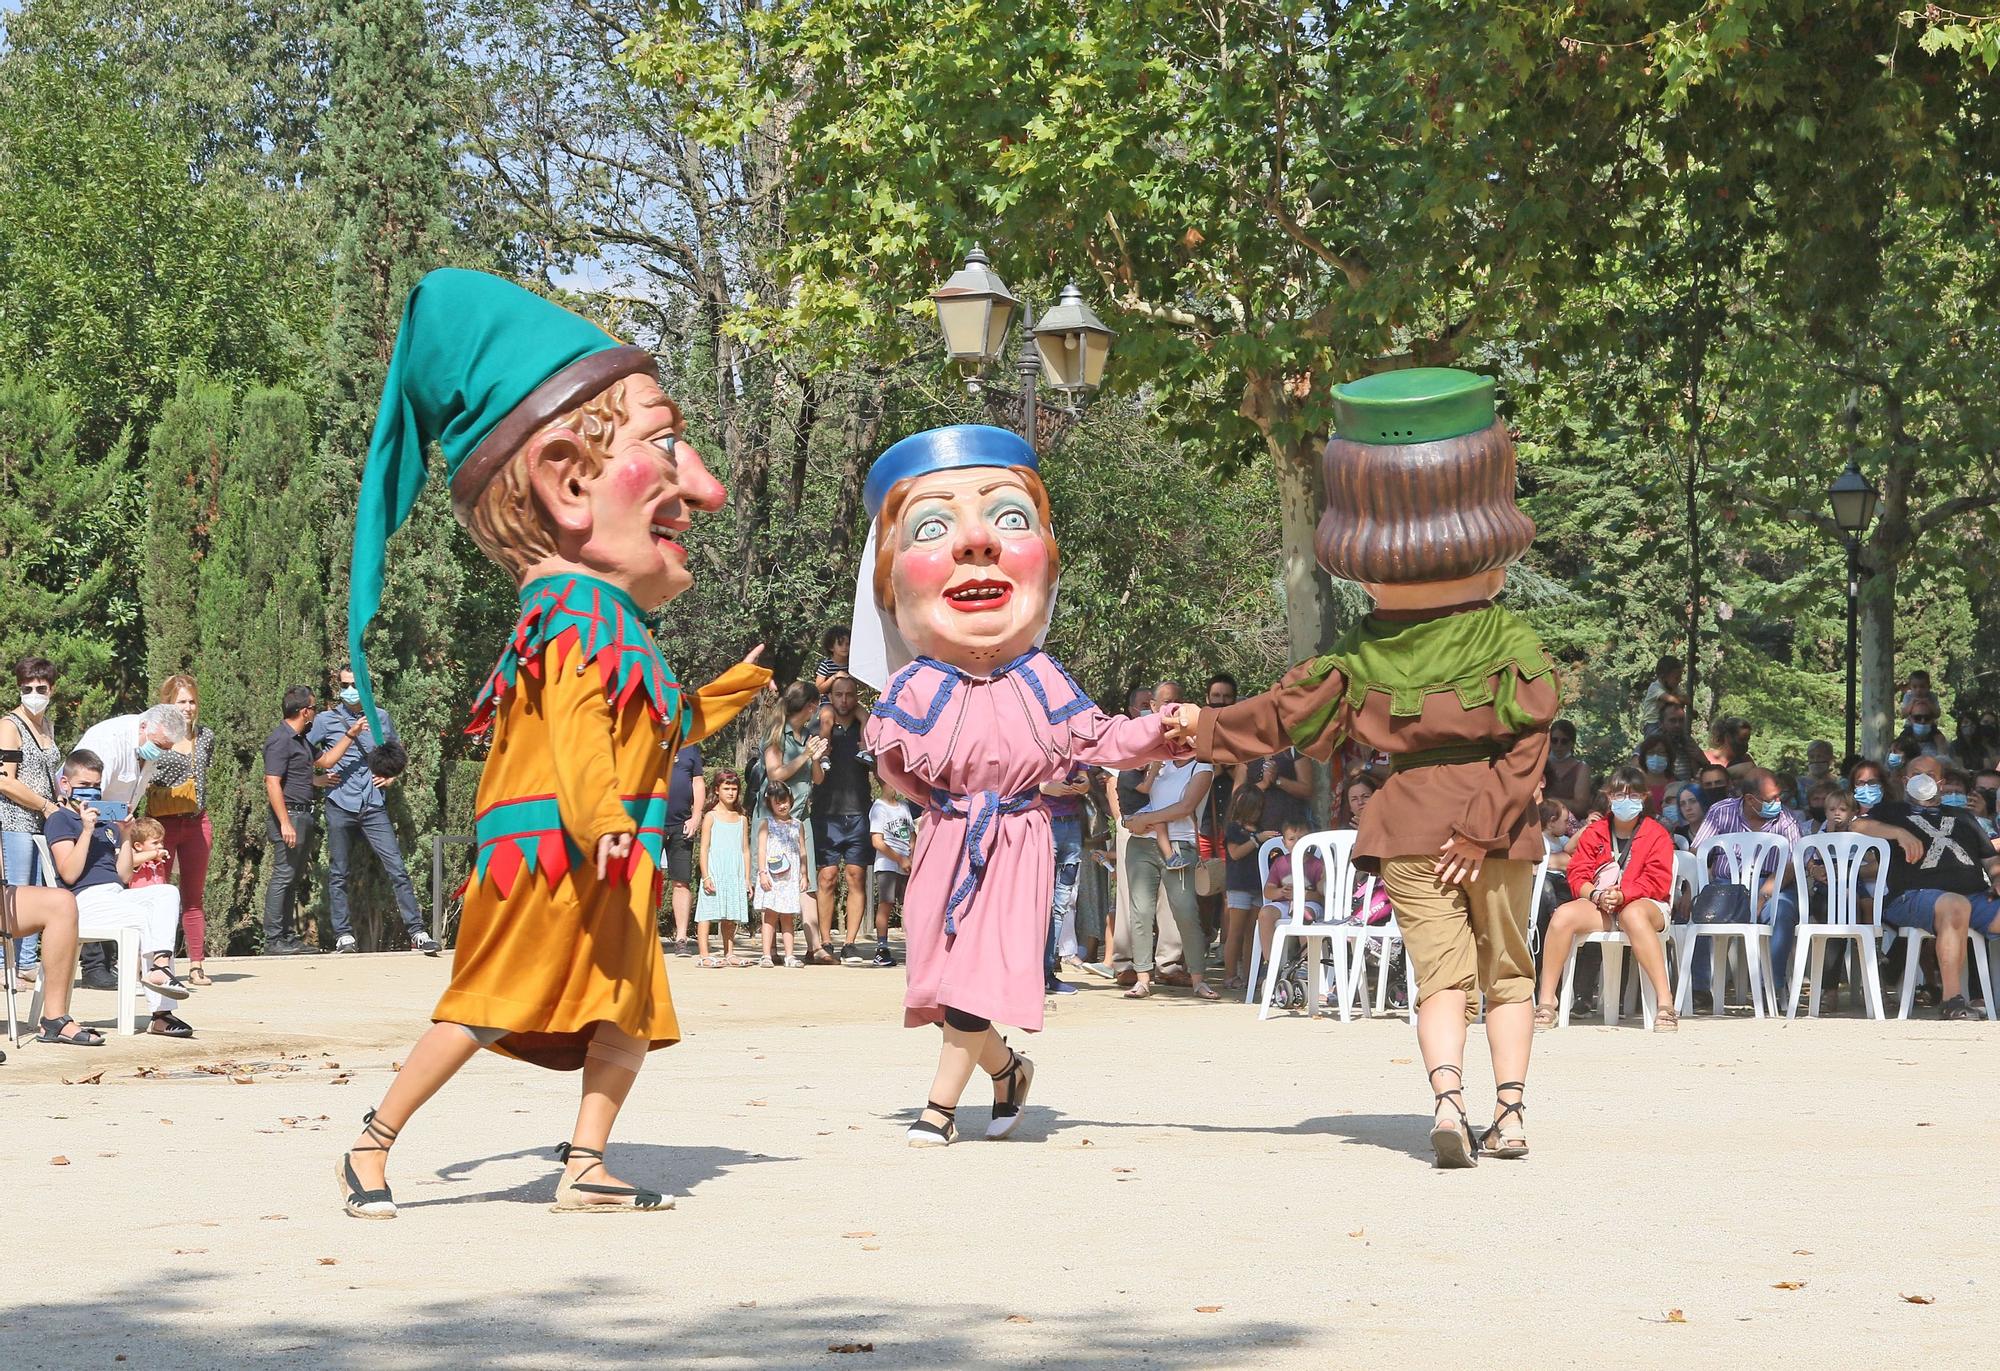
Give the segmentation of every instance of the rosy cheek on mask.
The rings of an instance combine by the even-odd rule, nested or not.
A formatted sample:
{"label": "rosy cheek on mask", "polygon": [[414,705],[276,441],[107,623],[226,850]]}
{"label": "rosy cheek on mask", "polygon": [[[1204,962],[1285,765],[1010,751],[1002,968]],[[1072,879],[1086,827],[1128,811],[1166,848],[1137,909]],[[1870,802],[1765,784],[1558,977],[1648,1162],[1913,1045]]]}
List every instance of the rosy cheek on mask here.
{"label": "rosy cheek on mask", "polygon": [[1016,585],[1027,587],[1039,587],[1045,584],[1048,571],[1048,556],[1045,541],[1038,535],[1013,537],[1006,541],[997,560],[1001,572]]}
{"label": "rosy cheek on mask", "polygon": [[616,461],[607,471],[612,492],[621,503],[636,505],[650,503],[662,493],[661,471],[657,463],[643,459],[625,458]]}
{"label": "rosy cheek on mask", "polygon": [[898,555],[893,573],[898,605],[913,608],[920,602],[926,603],[940,598],[956,572],[957,564],[949,538],[907,548]]}

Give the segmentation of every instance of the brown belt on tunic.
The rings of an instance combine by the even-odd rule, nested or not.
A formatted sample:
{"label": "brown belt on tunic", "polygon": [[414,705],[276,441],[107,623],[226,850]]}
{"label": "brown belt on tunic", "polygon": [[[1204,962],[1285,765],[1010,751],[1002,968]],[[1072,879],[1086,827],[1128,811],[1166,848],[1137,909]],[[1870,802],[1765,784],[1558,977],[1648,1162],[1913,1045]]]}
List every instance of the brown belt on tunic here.
{"label": "brown belt on tunic", "polygon": [[1505,749],[1486,743],[1469,743],[1442,746],[1408,753],[1392,755],[1390,765],[1392,775],[1422,768],[1446,765],[1472,763],[1490,763],[1505,755]]}

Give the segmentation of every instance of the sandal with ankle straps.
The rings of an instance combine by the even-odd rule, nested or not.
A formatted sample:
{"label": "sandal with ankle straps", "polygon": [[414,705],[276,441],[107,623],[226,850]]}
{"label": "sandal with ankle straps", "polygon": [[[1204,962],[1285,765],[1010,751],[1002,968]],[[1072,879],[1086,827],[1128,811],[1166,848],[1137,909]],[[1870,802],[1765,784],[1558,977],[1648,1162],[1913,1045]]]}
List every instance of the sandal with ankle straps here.
{"label": "sandal with ankle straps", "polygon": [[[1020,1120],[1020,1111],[1025,1102],[1035,1074],[1033,1063],[1010,1047],[1010,1062],[1002,1071],[991,1075],[995,1088],[995,1100],[985,1137],[989,1140],[1004,1139],[1012,1133]],[[1006,1083],[1006,1097],[1001,1098],[1002,1084]]]}
{"label": "sandal with ankle straps", "polygon": [[350,1216],[370,1220],[394,1219],[398,1212],[390,1189],[386,1184],[378,1189],[364,1189],[351,1164],[351,1154],[359,1150],[388,1153],[400,1130],[377,1120],[377,1111],[370,1109],[364,1117],[364,1133],[375,1145],[358,1145],[344,1154],[335,1174],[342,1190],[344,1211]]}
{"label": "sandal with ankle straps", "polygon": [[906,1135],[908,1145],[914,1147],[939,1147],[948,1145],[956,1140],[955,1107],[940,1106],[928,1100],[924,1112],[932,1112],[942,1115],[945,1121],[942,1125],[935,1125],[924,1119],[920,1113],[919,1117],[910,1127]]}
{"label": "sandal with ankle straps", "polygon": [[[581,1213],[586,1212],[663,1212],[674,1208],[674,1201],[658,1192],[638,1187],[584,1182],[565,1173],[557,1186],[556,1201],[551,1207],[551,1212]],[[596,1159],[578,1173],[580,1177],[603,1167],[604,1152],[564,1142],[555,1148],[557,1159],[566,1165],[572,1155]],[[600,1203],[577,1199],[577,1195],[600,1195],[617,1197],[629,1203]]]}
{"label": "sandal with ankle straps", "polygon": [[[1434,1093],[1434,1102],[1450,1100],[1460,1116],[1458,1125],[1434,1123],[1429,1135],[1434,1154],[1434,1164],[1437,1169],[1465,1169],[1477,1166],[1477,1148],[1471,1133],[1468,1116],[1463,1105],[1462,1086]],[[1462,1083],[1462,1069],[1454,1065],[1446,1064],[1431,1069],[1426,1077],[1434,1083],[1434,1076],[1441,1071],[1451,1071]]]}
{"label": "sandal with ankle straps", "polygon": [[1524,1097],[1525,1087],[1524,1081],[1499,1082],[1496,1086],[1496,1102],[1502,1107],[1492,1124],[1481,1134],[1480,1149],[1482,1155],[1504,1159],[1524,1159],[1530,1154],[1524,1131],[1506,1132],[1502,1127],[1510,1114],[1525,1129],[1524,1098],[1520,1098],[1510,1103],[1498,1098],[1499,1092],[1511,1090]]}

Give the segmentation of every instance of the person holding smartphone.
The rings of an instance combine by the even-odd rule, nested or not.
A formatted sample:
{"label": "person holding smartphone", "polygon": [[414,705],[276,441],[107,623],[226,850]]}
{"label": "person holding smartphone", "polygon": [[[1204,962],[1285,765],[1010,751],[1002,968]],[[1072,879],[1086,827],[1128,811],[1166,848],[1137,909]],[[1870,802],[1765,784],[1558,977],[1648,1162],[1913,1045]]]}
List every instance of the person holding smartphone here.
{"label": "person holding smartphone", "polygon": [[[136,848],[119,824],[101,812],[104,763],[95,753],[79,748],[66,757],[62,777],[63,803],[45,822],[44,830],[59,883],[74,895],[81,919],[97,916],[139,924],[142,959],[141,978],[152,1008],[148,1034],[189,1039],[195,1030],[171,1011],[173,1003],[189,998],[190,988],[174,971],[173,951],[180,913],[179,890],[167,884],[128,889],[134,867],[166,859],[165,846],[158,839]],[[113,813],[124,806],[112,801]]]}

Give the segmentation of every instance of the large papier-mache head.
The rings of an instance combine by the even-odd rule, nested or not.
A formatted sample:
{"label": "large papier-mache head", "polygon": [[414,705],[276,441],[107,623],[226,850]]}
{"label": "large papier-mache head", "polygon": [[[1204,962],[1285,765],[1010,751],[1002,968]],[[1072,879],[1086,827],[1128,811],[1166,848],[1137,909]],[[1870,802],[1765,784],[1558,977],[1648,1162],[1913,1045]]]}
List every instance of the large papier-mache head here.
{"label": "large papier-mache head", "polygon": [[440,268],[421,279],[406,301],[358,496],[349,595],[350,654],[365,710],[375,719],[375,700],[363,644],[366,628],[381,605],[389,538],[406,521],[431,476],[431,452],[442,458],[455,514],[487,554],[523,580],[533,567],[564,560],[656,602],[686,587],[683,552],[665,534],[685,525],[683,502],[707,509],[720,503],[721,490],[680,437],[680,412],[659,390],[656,362],[647,349],[623,343],[592,322],[520,286],[484,272]]}
{"label": "large papier-mache head", "polygon": [[1334,387],[1335,433],[1322,454],[1326,504],[1315,537],[1317,559],[1330,574],[1364,583],[1403,584],[1456,580],[1503,568],[1519,558],[1533,540],[1535,525],[1515,504],[1516,460],[1512,440],[1495,415],[1493,379],[1452,368],[1417,368],[1381,373]]}
{"label": "large papier-mache head", "polygon": [[974,674],[987,674],[1042,642],[1047,632],[1061,562],[1036,453],[1028,443],[1010,431],[986,425],[954,425],[913,434],[888,448],[871,467],[863,491],[871,529],[857,573],[852,624],[851,674],[879,690],[917,656],[930,657]]}

